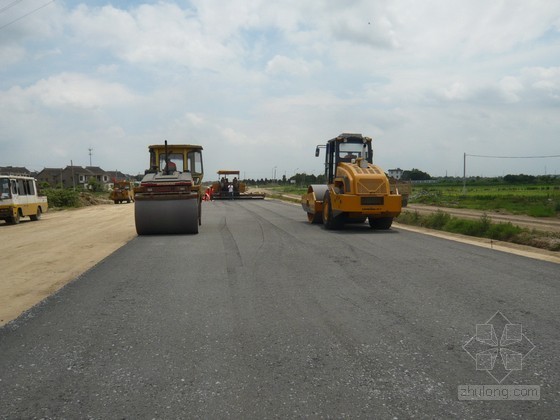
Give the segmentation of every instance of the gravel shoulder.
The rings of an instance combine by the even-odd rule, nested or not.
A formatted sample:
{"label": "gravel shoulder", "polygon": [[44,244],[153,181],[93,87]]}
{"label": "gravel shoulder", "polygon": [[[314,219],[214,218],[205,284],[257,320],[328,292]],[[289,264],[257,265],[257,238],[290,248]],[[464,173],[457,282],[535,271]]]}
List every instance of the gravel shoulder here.
{"label": "gravel shoulder", "polygon": [[0,279],[0,325],[3,325],[19,316],[23,312],[41,301],[87,270],[125,244],[136,235],[134,224],[133,205],[123,205],[106,204],[71,210],[51,211],[44,215],[40,221],[33,222],[26,218],[18,225],[10,225],[0,222],[0,251],[5,262]]}

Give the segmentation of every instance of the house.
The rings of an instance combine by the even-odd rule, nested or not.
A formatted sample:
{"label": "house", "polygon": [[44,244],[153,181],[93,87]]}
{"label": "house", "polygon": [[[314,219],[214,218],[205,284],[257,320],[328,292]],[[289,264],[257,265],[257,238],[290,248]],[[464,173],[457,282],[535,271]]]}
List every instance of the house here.
{"label": "house", "polygon": [[36,178],[41,183],[47,183],[52,187],[73,188],[88,189],[90,180],[94,179],[106,189],[110,188],[115,177],[120,180],[129,179],[129,176],[118,171],[108,172],[99,167],[89,166],[84,167],[78,166],[68,166],[64,168],[45,168],[37,174]]}
{"label": "house", "polygon": [[90,166],[86,166],[86,169],[90,171],[92,175],[91,176],[95,178],[98,182],[102,184],[106,184],[110,182],[110,174],[99,167]]}
{"label": "house", "polygon": [[44,183],[48,183],[51,187],[60,187],[61,183],[63,168],[45,168],[37,174],[36,178],[39,183],[40,184]]}
{"label": "house", "polygon": [[30,176],[32,175],[30,171],[27,168],[23,167],[19,167],[8,166],[4,167],[0,167],[0,174],[11,175]]}
{"label": "house", "polygon": [[389,177],[391,177],[397,180],[400,180],[404,172],[405,171],[399,168],[395,168],[397,169],[389,169],[388,172]]}

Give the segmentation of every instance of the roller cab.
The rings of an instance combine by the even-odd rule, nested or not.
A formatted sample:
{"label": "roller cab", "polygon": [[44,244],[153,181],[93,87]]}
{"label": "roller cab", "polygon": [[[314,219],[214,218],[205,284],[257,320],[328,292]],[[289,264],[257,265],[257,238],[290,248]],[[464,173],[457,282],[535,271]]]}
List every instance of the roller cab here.
{"label": "roller cab", "polygon": [[400,214],[402,206],[402,196],[390,186],[389,179],[381,168],[373,164],[371,138],[356,134],[343,133],[339,136],[330,140],[324,145],[317,146],[316,157],[320,155],[320,148],[326,148],[325,165],[325,177],[327,181],[327,185],[310,185],[306,194],[302,195],[301,205],[306,214],[310,223],[323,223],[328,230],[342,227],[346,223],[363,223],[367,218],[372,229],[389,229],[394,218]]}

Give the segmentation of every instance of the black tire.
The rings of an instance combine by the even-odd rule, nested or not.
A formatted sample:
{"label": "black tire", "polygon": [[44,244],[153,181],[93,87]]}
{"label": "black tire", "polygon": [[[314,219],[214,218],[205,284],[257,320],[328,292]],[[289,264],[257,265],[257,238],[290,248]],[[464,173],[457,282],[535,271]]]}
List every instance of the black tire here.
{"label": "black tire", "polygon": [[31,215],[30,218],[32,221],[36,221],[40,220],[42,216],[42,212],[40,206],[39,208],[38,206],[36,215]]}
{"label": "black tire", "polygon": [[131,203],[131,199],[129,198],[127,198],[126,202],[129,203]]}
{"label": "black tire", "polygon": [[118,200],[114,200],[114,204],[118,204]]}
{"label": "black tire", "polygon": [[376,218],[369,217],[368,219],[370,227],[375,230],[386,230],[390,229],[391,225],[392,225],[393,219],[392,217]]}
{"label": "black tire", "polygon": [[322,223],[322,214],[320,213],[310,213],[308,212],[307,214],[308,222],[312,224],[318,224]]}
{"label": "black tire", "polygon": [[341,221],[339,217],[334,217],[333,215],[331,201],[329,192],[327,191],[324,196],[323,203],[323,207],[322,218],[324,227],[328,230],[333,230],[340,229],[342,225]]}
{"label": "black tire", "polygon": [[20,222],[21,216],[18,209],[15,216],[12,216],[7,220],[9,224],[19,224]]}

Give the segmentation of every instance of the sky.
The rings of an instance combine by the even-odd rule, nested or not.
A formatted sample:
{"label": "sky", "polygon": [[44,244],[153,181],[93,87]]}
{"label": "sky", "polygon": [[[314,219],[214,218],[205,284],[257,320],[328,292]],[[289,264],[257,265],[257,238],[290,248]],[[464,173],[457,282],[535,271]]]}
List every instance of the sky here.
{"label": "sky", "polygon": [[[560,1],[544,0],[345,0],[236,0],[142,1],[0,0],[0,166],[24,166],[31,170],[70,165],[90,165],[97,166],[132,174],[143,173],[148,166],[148,144],[198,143],[204,147],[205,180],[214,180],[218,169],[239,169],[245,178],[289,177],[296,173],[323,173],[323,157],[314,157],[315,146],[344,132],[361,133],[373,138],[375,162],[385,170],[418,168],[435,176],[463,176],[463,154],[514,157],[560,155]],[[501,176],[511,173],[560,174],[560,158],[528,159],[501,159],[467,156],[468,176]]]}

